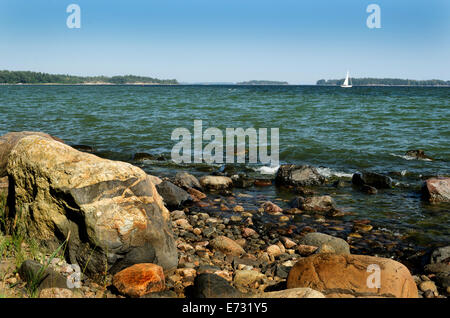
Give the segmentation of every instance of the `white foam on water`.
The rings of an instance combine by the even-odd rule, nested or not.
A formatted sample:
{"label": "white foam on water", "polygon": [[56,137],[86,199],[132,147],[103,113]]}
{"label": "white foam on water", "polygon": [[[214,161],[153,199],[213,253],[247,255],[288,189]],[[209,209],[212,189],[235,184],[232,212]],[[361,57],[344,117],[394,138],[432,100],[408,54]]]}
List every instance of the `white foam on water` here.
{"label": "white foam on water", "polygon": [[262,174],[268,174],[272,175],[277,173],[277,172],[280,167],[279,165],[274,167],[264,166],[260,167],[255,170],[259,172]]}
{"label": "white foam on water", "polygon": [[417,158],[412,156],[404,155],[400,155],[392,153],[389,154],[396,157],[399,157],[406,160],[417,160],[428,161],[432,161],[431,159],[421,158]]}
{"label": "white foam on water", "polygon": [[327,178],[332,176],[341,177],[352,178],[353,174],[345,173],[346,172],[335,171],[329,168],[321,167],[319,167],[315,169],[319,172],[318,173]]}

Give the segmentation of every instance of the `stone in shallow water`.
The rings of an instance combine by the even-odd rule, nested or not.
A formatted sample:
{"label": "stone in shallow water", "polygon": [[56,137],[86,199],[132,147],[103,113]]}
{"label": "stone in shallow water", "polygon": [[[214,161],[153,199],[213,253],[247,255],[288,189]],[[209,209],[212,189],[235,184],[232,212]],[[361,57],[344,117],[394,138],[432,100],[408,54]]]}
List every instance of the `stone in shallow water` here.
{"label": "stone in shallow water", "polygon": [[392,188],[392,180],[390,177],[380,174],[372,172],[363,172],[362,174],[356,173],[353,175],[352,179],[352,183],[356,185],[361,186],[366,185],[374,187],[377,189],[381,189]]}
{"label": "stone in shallow water", "polygon": [[192,201],[191,195],[184,190],[179,187],[168,181],[163,181],[162,183],[156,186],[158,193],[163,197],[165,205],[169,208],[178,208]]}
{"label": "stone in shallow water", "polygon": [[201,178],[200,178],[199,182],[204,189],[211,190],[225,190],[230,188],[233,184],[233,182],[231,178],[223,176],[205,176]]}
{"label": "stone in shallow water", "polygon": [[186,172],[178,172],[175,176],[173,182],[176,185],[186,190],[190,188],[195,188],[193,189],[201,190],[201,186],[200,183],[196,177]]}
{"label": "stone in shallow water", "polygon": [[304,186],[314,186],[323,184],[325,182],[325,178],[321,175],[318,172],[314,167],[304,165],[301,166],[289,164],[287,165],[281,165],[277,173],[275,180],[276,183],[281,185]]}
{"label": "stone in shallow water", "polygon": [[450,178],[431,178],[426,180],[422,188],[422,198],[427,201],[431,203],[450,202]]}

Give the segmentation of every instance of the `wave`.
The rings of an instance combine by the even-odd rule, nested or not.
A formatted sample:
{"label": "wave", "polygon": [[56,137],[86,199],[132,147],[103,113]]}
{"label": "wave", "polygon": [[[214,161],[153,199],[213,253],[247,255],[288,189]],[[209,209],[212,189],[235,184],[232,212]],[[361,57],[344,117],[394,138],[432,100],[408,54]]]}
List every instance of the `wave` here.
{"label": "wave", "polygon": [[389,154],[392,156],[399,157],[406,160],[417,160],[428,161],[432,161],[431,159],[423,158],[419,158],[411,156],[405,155],[400,155],[392,153]]}
{"label": "wave", "polygon": [[349,173],[342,172],[333,170],[329,168],[323,167],[319,167],[315,169],[323,176],[327,178],[333,176],[339,177],[352,178],[353,174]]}
{"label": "wave", "polygon": [[273,167],[267,166],[263,166],[255,169],[255,171],[256,171],[262,174],[267,174],[272,175],[276,174],[278,170],[280,167],[280,165]]}

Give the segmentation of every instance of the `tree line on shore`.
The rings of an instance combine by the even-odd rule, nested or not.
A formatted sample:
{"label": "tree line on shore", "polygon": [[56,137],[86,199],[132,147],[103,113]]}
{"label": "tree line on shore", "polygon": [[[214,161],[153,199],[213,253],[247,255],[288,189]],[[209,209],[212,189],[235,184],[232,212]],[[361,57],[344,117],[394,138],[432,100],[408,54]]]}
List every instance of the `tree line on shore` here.
{"label": "tree line on shore", "polygon": [[[429,80],[412,80],[408,79],[386,78],[352,78],[351,80],[353,85],[357,86],[372,85],[400,86],[450,86],[450,81],[439,80],[435,79]],[[321,85],[334,86],[341,85],[344,81],[344,79],[328,79],[330,80],[321,79],[316,82],[316,85]]]}
{"label": "tree line on shore", "polygon": [[132,84],[137,83],[160,84],[175,85],[179,83],[174,79],[165,80],[149,77],[131,75],[115,76],[110,77],[104,76],[96,76],[86,77],[69,75],[59,74],[51,74],[39,72],[23,71],[14,71],[0,70],[0,83],[9,84],[46,84],[50,83],[61,84],[79,84],[96,83],[119,84]]}

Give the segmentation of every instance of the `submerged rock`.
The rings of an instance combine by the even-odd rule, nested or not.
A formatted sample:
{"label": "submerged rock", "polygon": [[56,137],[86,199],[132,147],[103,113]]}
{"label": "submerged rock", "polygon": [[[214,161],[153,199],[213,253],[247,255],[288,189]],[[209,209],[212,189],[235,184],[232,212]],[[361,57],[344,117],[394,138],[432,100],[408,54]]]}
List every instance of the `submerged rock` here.
{"label": "submerged rock", "polygon": [[94,153],[95,151],[96,150],[92,147],[87,145],[71,145],[71,147],[79,151],[90,153]]}
{"label": "submerged rock", "polygon": [[133,160],[138,161],[153,160],[157,160],[157,157],[158,156],[147,153],[137,153],[133,156]]}
{"label": "submerged rock", "polygon": [[305,197],[300,197],[294,198],[291,203],[291,207],[306,211],[319,212],[325,213],[326,212],[332,211],[336,209],[336,204],[331,196],[326,195],[324,196],[316,196],[304,198]]}
{"label": "submerged rock", "polygon": [[94,155],[80,152],[64,144],[45,137],[33,135],[22,138],[13,148],[8,158],[7,171],[14,181],[15,197],[15,211],[21,211],[16,223],[24,227],[26,234],[53,250],[70,236],[67,251],[71,264],[78,264],[89,273],[103,272],[106,268],[113,273],[135,263],[156,263],[166,268],[176,267],[178,259],[175,242],[170,225],[170,216],[153,184],[144,171],[139,168],[126,163],[102,159]]}
{"label": "submerged rock", "polygon": [[282,165],[277,172],[275,182],[280,185],[303,186],[312,186],[321,185],[325,182],[325,178],[313,167],[305,165],[300,166],[298,165],[289,164],[287,165]]}
{"label": "submerged rock", "polygon": [[377,189],[383,189],[392,188],[392,180],[390,177],[380,174],[372,172],[363,172],[362,174],[356,173],[353,175],[352,179],[352,183],[359,186],[362,186],[366,185],[374,187]]}
{"label": "submerged rock", "polygon": [[427,201],[431,203],[450,202],[450,178],[430,178],[424,182],[422,189],[422,198]]}
{"label": "submerged rock", "polygon": [[178,172],[175,176],[173,182],[176,185],[186,190],[190,188],[195,188],[193,189],[201,190],[201,186],[199,180],[194,176],[186,172]]}
{"label": "submerged rock", "polygon": [[408,150],[405,154],[406,156],[417,159],[433,160],[434,159],[430,157],[425,154],[424,150],[419,149],[417,150]]}
{"label": "submerged rock", "polygon": [[[288,288],[308,287],[323,293],[328,297],[375,297],[418,298],[418,291],[415,282],[408,269],[402,264],[391,259],[362,255],[350,255],[319,254],[300,259],[293,267],[289,273],[287,284]],[[379,275],[376,274],[379,268]]]}
{"label": "submerged rock", "polygon": [[183,207],[181,206],[192,201],[192,199],[189,193],[179,187],[168,181],[164,181],[156,186],[158,192],[162,197],[166,206],[170,209]]}

